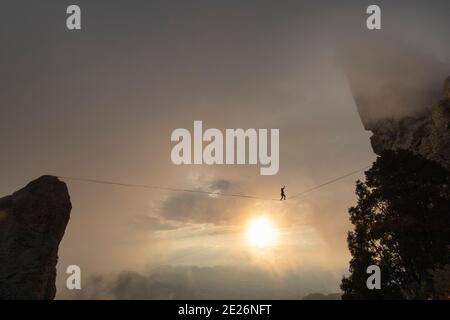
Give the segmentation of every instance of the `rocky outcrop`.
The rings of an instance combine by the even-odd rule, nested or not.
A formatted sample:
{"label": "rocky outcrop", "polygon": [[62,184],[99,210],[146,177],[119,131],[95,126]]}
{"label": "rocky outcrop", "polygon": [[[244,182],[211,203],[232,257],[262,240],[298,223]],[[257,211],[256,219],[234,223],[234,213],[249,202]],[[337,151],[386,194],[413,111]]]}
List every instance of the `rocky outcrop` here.
{"label": "rocky outcrop", "polygon": [[337,49],[337,60],[348,80],[349,87],[353,96],[361,121],[365,129],[372,132],[371,143],[373,149],[376,154],[380,154],[384,150],[405,149],[437,162],[450,169],[450,77],[445,80],[444,87],[444,94],[442,94],[442,82],[450,73],[450,65],[439,60],[425,53],[409,43],[385,31],[359,34],[349,38]]}
{"label": "rocky outcrop", "polygon": [[439,163],[450,170],[450,76],[445,82],[444,88],[446,98],[434,106],[415,116],[410,116],[399,119],[389,119],[381,120],[372,125],[370,130],[374,133],[371,138],[371,144],[375,153],[379,154],[384,150],[404,149],[423,156]]}
{"label": "rocky outcrop", "polygon": [[55,278],[59,244],[63,236],[70,216],[71,204],[66,184],[51,176],[43,176],[31,182],[25,187],[9,196],[0,199],[0,299],[53,299],[56,293]]}

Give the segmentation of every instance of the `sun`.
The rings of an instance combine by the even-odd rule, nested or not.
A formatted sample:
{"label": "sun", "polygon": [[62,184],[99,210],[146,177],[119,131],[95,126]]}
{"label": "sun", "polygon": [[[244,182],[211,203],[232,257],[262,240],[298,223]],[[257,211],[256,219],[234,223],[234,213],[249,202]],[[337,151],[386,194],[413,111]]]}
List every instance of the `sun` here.
{"label": "sun", "polygon": [[250,245],[261,248],[267,247],[271,247],[275,245],[277,240],[277,231],[274,225],[270,219],[266,217],[257,217],[250,221],[247,227],[246,232],[247,239]]}

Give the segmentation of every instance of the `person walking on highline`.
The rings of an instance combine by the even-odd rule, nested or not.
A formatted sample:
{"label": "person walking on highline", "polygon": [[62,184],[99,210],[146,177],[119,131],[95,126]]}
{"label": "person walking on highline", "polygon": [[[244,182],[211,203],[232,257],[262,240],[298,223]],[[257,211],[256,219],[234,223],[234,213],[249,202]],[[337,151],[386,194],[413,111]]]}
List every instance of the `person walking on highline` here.
{"label": "person walking on highline", "polygon": [[285,200],[286,200],[286,196],[284,190],[285,190],[285,186],[284,185],[281,189],[281,197],[280,201]]}

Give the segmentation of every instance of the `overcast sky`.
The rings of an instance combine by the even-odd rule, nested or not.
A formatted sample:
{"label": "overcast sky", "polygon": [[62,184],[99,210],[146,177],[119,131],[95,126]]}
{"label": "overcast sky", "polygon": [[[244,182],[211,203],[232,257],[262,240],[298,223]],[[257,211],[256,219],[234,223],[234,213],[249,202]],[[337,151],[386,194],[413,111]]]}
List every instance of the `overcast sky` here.
{"label": "overcast sky", "polygon": [[[75,1],[82,8],[82,30],[72,32],[65,29],[66,7],[74,1],[15,1],[3,1],[0,16],[0,150],[0,195],[9,194],[40,175],[50,174],[233,193],[242,193],[271,198],[278,197],[280,186],[285,185],[288,196],[369,164],[375,159],[369,144],[370,133],[364,130],[348,81],[337,58],[337,48],[347,48],[348,40],[358,33],[358,47],[369,45],[371,34],[365,27],[367,1]],[[77,297],[106,298],[300,298],[312,292],[338,293],[340,280],[348,265],[349,255],[346,245],[346,234],[350,228],[347,209],[355,203],[354,187],[358,174],[298,199],[283,203],[246,199],[209,197],[201,194],[177,193],[68,182],[73,208],[70,221],[59,250],[58,279],[58,298],[73,297],[64,287],[64,269],[72,263],[82,268],[84,290]],[[170,159],[170,133],[177,128],[192,128],[194,120],[202,120],[204,128],[280,128],[280,170],[276,176],[261,176],[256,166],[174,166]],[[437,63],[450,64],[449,1],[377,1],[382,7],[383,31],[421,52]],[[246,222],[259,214],[271,216],[281,234],[279,244],[269,250],[254,250],[243,239]],[[359,55],[345,50],[347,61]],[[377,66],[376,56],[368,58]]]}

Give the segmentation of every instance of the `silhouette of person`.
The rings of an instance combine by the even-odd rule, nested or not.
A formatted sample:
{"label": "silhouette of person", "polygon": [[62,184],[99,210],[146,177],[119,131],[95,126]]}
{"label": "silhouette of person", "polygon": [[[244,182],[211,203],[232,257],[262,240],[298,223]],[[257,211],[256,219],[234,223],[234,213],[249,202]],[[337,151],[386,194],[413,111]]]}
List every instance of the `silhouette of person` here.
{"label": "silhouette of person", "polygon": [[285,186],[284,185],[281,189],[281,197],[280,201],[285,200],[286,200],[286,196],[284,190],[285,190]]}

